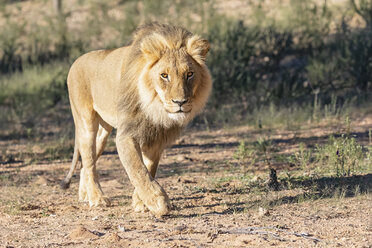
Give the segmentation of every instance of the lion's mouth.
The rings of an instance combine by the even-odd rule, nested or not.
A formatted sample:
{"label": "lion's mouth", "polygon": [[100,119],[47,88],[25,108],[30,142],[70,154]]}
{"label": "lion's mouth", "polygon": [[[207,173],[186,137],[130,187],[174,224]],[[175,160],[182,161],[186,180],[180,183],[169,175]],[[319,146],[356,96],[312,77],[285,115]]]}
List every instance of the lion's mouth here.
{"label": "lion's mouth", "polygon": [[185,111],[180,108],[180,109],[174,112],[170,111],[166,109],[166,112],[170,114],[174,114],[181,113],[186,114],[191,112],[191,110],[187,111]]}
{"label": "lion's mouth", "polygon": [[176,104],[164,104],[164,108],[167,113],[170,114],[178,115],[180,116],[185,115],[185,116],[192,112],[192,105],[190,104],[185,104],[180,106]]}

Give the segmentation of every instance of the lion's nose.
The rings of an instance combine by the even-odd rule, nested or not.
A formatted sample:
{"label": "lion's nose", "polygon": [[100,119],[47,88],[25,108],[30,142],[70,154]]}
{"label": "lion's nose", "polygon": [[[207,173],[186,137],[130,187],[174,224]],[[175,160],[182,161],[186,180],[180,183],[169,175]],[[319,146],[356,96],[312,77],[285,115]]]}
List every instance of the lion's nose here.
{"label": "lion's nose", "polygon": [[188,102],[188,99],[176,100],[172,99],[172,102],[177,104],[181,107],[183,105]]}

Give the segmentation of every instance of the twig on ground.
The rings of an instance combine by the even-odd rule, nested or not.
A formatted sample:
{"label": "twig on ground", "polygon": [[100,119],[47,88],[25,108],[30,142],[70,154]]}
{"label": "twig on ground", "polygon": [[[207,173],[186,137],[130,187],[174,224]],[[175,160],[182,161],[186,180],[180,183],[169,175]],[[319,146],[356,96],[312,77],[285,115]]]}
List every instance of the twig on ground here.
{"label": "twig on ground", "polygon": [[247,228],[241,228],[230,230],[220,230],[219,233],[236,234],[254,234],[267,235],[272,237],[281,241],[288,241],[285,239],[281,238],[279,234],[274,232],[266,231],[264,230],[266,229],[273,230],[284,233],[288,235],[294,235],[294,236],[312,240],[312,241],[316,242],[320,242],[321,240],[312,236],[311,234],[307,233],[303,233],[289,232],[279,228],[273,227],[249,227]]}
{"label": "twig on ground", "polygon": [[251,227],[249,228],[241,228],[232,230],[220,231],[219,232],[219,233],[234,234],[250,234],[254,235],[255,234],[271,236],[271,237],[280,241],[287,241],[289,240],[280,237],[277,233],[266,231],[258,231],[266,228],[262,227]]}
{"label": "twig on ground", "polygon": [[[194,243],[195,247],[200,248],[204,247],[202,246],[196,242],[196,240],[191,238],[185,237],[180,234],[177,235],[174,235],[165,239],[161,240],[164,241],[180,240],[186,240],[190,241]],[[178,235],[178,239],[177,237]]]}

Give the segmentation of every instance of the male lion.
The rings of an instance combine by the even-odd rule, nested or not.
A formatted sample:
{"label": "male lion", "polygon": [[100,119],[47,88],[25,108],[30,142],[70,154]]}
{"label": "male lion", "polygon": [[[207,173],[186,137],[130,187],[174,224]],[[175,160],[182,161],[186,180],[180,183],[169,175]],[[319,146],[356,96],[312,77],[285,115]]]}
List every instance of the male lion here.
{"label": "male lion", "polygon": [[79,200],[89,202],[89,206],[108,205],[109,201],[104,197],[100,186],[96,169],[96,161],[104,149],[108,137],[113,128],[117,128],[116,143],[119,157],[135,189],[133,195],[133,206],[135,211],[140,212],[148,210],[158,216],[164,215],[170,210],[168,197],[163,189],[154,178],[158,165],[160,157],[165,147],[176,139],[180,132],[193,117],[203,109],[211,89],[212,83],[210,74],[205,63],[205,59],[209,48],[209,42],[180,27],[155,23],[151,23],[138,28],[130,45],[115,49],[94,51],[86,54],[77,59],[71,67],[67,81],[72,112],[75,125],[75,145],[72,165],[66,178],[62,183],[62,188],[68,188],[80,154],[82,162],[82,168],[80,172]]}

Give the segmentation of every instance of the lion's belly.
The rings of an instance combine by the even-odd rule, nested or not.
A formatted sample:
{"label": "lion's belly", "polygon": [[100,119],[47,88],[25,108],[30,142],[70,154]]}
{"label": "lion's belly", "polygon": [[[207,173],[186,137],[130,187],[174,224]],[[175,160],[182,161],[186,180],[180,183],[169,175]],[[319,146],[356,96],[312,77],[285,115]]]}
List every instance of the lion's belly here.
{"label": "lion's belly", "polygon": [[115,99],[117,98],[115,90],[118,87],[110,80],[97,80],[92,83],[92,88],[93,108],[100,116],[103,120],[116,129],[117,125],[117,104]]}
{"label": "lion's belly", "polygon": [[109,111],[109,112],[100,108],[95,104],[93,104],[93,107],[94,109],[106,123],[115,128],[117,128],[117,117],[116,113]]}

